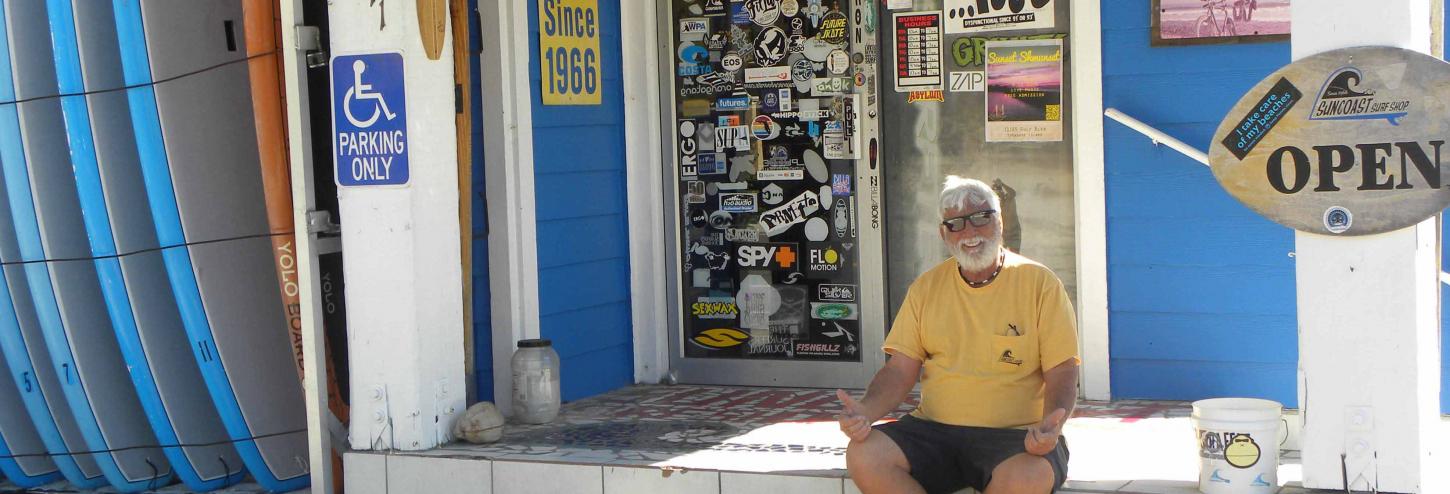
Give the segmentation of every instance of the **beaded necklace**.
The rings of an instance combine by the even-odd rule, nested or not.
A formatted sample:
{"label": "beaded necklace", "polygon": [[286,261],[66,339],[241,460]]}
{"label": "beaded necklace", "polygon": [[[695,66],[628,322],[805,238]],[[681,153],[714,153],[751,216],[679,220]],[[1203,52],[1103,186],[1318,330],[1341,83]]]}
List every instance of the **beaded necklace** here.
{"label": "beaded necklace", "polygon": [[969,279],[963,273],[962,278],[971,288],[981,288],[991,283],[999,275],[1004,264],[1005,254],[999,254],[998,262],[996,264],[996,269],[984,280],[980,282],[974,282]]}

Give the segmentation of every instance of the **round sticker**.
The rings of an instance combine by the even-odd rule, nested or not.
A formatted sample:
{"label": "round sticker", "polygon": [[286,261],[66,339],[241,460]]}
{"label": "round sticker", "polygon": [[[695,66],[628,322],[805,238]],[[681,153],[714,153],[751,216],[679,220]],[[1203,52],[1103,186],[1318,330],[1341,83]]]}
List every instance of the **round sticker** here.
{"label": "round sticker", "polygon": [[679,125],[679,135],[685,138],[689,138],[694,136],[696,132],[696,123],[692,120],[682,120]]}
{"label": "round sticker", "polygon": [[823,241],[829,236],[829,227],[826,221],[822,218],[816,217],[807,221],[803,229],[807,240],[814,241]]}
{"label": "round sticker", "polygon": [[845,43],[847,38],[847,17],[842,13],[838,11],[833,11],[826,14],[821,21],[816,37],[821,40],[834,45],[841,45]]}
{"label": "round sticker", "polygon": [[754,54],[757,65],[763,67],[774,66],[788,55],[788,38],[781,29],[774,27],[768,27],[760,32],[755,41]]}
{"label": "round sticker", "polygon": [[706,226],[708,220],[707,213],[700,209],[692,209],[689,216],[691,225],[695,227],[699,227],[701,228]]}
{"label": "round sticker", "polygon": [[734,53],[730,53],[721,58],[721,67],[728,72],[733,72],[742,68],[744,64],[743,58],[739,55]]}
{"label": "round sticker", "polygon": [[1331,233],[1337,234],[1346,231],[1352,226],[1353,216],[1349,210],[1343,207],[1338,206],[1334,206],[1327,209],[1323,216],[1323,222],[1326,229]]}
{"label": "round sticker", "polygon": [[759,115],[752,121],[752,132],[755,137],[760,140],[770,140],[775,138],[779,135],[781,128],[769,115]]}
{"label": "round sticker", "polygon": [[795,17],[799,12],[799,3],[795,0],[782,0],[778,7],[781,14],[787,17]]}
{"label": "round sticker", "polygon": [[827,56],[827,67],[831,74],[838,75],[846,73],[849,68],[850,62],[849,54],[842,50],[834,50]]}
{"label": "round sticker", "polygon": [[769,26],[775,23],[778,18],[780,13],[779,6],[780,0],[747,0],[745,7],[749,10],[751,21],[760,26]]}

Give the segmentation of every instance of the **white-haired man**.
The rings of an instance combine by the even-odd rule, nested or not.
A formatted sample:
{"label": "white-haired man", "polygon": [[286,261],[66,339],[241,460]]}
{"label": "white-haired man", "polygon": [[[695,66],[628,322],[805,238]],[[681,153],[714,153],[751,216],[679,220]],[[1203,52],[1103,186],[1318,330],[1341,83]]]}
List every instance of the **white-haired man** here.
{"label": "white-haired man", "polygon": [[[1003,248],[1000,200],[987,183],[950,175],[940,196],[942,221],[938,231],[953,257],[921,275],[911,286],[883,347],[892,356],[873,378],[864,397],[858,401],[840,389],[837,393],[843,404],[839,427],[850,439],[846,460],[852,478],[863,493],[910,492],[952,492],[968,486],[988,494],[1052,492],[1065,481],[1069,453],[1060,429],[1075,407],[1078,359],[1075,315],[1061,281],[1045,266]],[[899,421],[872,427],[872,423],[900,405],[920,377],[923,386],[920,407]]]}

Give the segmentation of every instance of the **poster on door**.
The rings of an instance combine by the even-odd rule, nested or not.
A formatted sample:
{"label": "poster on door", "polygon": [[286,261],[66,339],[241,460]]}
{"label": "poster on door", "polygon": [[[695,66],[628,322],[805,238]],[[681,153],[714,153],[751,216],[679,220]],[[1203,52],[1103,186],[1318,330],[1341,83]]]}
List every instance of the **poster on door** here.
{"label": "poster on door", "polygon": [[986,46],[986,142],[1062,141],[1062,80],[1062,41],[1054,39],[990,42]]}
{"label": "poster on door", "polygon": [[941,12],[930,11],[895,13],[894,20],[894,36],[896,51],[894,71],[895,92],[905,92],[941,90],[943,86],[942,65],[942,55]]}

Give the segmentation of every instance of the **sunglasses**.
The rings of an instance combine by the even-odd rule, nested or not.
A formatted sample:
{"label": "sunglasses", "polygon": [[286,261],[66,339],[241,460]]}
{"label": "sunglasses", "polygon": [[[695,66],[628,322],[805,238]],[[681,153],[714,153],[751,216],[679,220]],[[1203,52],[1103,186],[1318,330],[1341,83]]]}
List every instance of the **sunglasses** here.
{"label": "sunglasses", "polygon": [[998,211],[989,209],[976,212],[968,215],[946,219],[941,223],[949,232],[959,232],[965,229],[968,223],[975,227],[981,227],[986,226],[992,222],[994,216]]}

